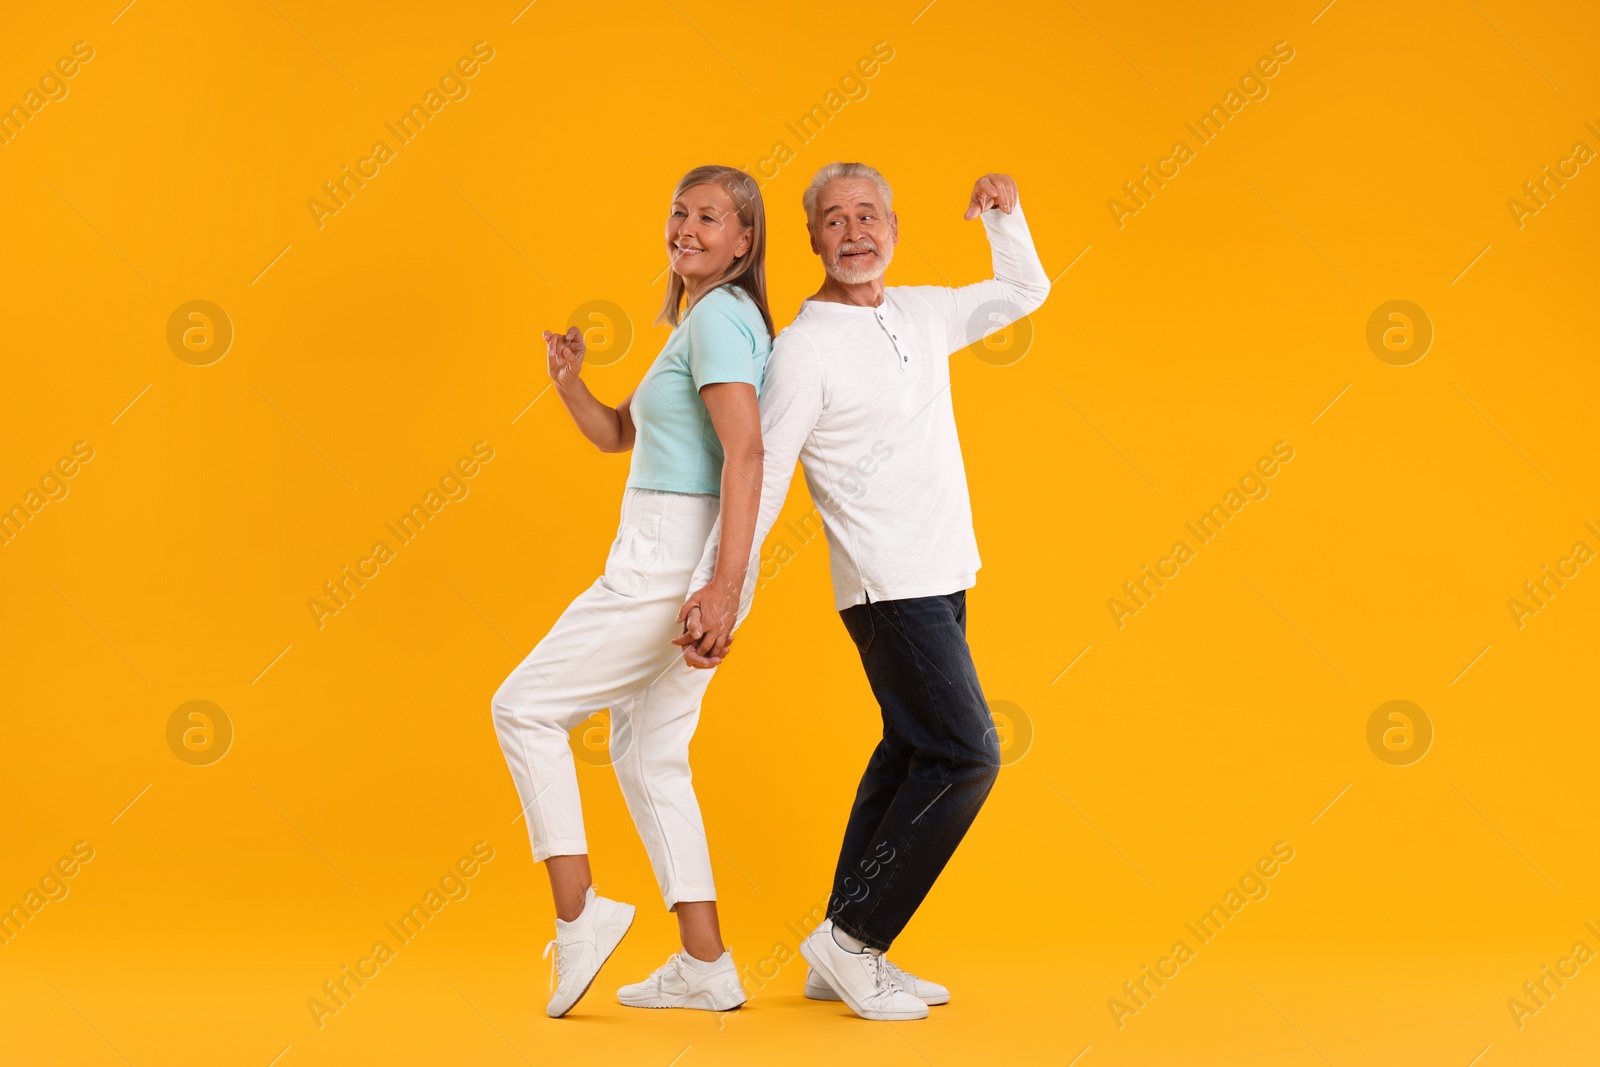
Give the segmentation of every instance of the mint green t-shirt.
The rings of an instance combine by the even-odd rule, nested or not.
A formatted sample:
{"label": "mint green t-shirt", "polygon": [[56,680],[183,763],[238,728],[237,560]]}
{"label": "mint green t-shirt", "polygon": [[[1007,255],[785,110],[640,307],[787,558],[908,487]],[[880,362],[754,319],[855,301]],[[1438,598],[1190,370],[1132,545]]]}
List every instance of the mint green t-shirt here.
{"label": "mint green t-shirt", "polygon": [[698,300],[675,329],[633,395],[630,411],[636,432],[627,486],[686,493],[720,495],[723,452],[699,390],[709,384],[729,382],[749,383],[759,394],[772,341],[755,303],[741,289],[724,284]]}

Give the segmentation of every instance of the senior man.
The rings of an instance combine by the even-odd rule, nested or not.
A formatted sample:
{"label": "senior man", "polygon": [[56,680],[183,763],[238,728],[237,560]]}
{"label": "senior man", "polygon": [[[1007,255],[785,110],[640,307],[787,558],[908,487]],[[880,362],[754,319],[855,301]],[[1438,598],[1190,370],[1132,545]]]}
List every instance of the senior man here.
{"label": "senior man", "polygon": [[[827,277],[774,342],[760,399],[765,456],[762,499],[748,576],[756,573],[760,548],[784,502],[798,458],[822,517],[829,546],[835,605],[858,651],[882,716],[883,732],[859,786],[844,834],[825,920],[799,946],[811,967],[805,993],[815,999],[842,1000],[861,1017],[878,1020],[920,1019],[949,998],[949,990],[894,967],[884,954],[918,908],[969,828],[996,779],[1000,764],[996,735],[965,637],[966,595],[980,565],[950,390],[949,356],[1040,307],[1051,287],[1032,242],[1012,177],[993,173],[976,180],[964,218],[982,218],[992,250],[994,278],[962,287],[884,285],[899,235],[890,186],[878,171],[863,163],[832,163],[820,169],[802,196],[812,244]],[[704,619],[686,607],[685,659],[694,666],[715,666],[726,653],[735,619]],[[714,529],[690,589],[698,590],[712,579],[720,530]]]}

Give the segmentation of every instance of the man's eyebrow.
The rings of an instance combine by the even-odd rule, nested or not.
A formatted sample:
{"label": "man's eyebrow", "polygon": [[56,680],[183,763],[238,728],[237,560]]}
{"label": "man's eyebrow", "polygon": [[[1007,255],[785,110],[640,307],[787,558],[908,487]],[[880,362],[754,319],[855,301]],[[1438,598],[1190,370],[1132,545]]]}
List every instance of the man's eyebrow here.
{"label": "man's eyebrow", "polygon": [[[835,203],[824,207],[823,215],[827,215],[837,211],[848,210],[850,205]],[[857,202],[854,206],[860,208],[866,208],[872,210],[877,210],[877,206],[874,201],[867,200]]]}

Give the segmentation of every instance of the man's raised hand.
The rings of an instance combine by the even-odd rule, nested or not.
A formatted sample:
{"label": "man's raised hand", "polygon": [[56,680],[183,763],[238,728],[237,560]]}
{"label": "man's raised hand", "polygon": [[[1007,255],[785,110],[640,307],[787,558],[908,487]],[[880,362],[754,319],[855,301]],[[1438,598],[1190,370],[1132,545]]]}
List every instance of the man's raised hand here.
{"label": "man's raised hand", "polygon": [[964,220],[971,220],[993,207],[998,206],[1003,213],[1009,214],[1018,201],[1018,191],[1014,179],[1008,175],[996,173],[989,173],[979,178],[974,185],[971,199],[964,215]]}

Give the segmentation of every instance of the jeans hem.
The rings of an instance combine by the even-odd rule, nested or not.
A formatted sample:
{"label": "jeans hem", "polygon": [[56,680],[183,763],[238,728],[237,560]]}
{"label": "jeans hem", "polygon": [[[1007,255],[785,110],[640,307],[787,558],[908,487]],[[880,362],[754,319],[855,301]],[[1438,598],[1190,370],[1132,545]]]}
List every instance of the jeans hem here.
{"label": "jeans hem", "polygon": [[870,935],[864,931],[842,922],[836,915],[832,921],[834,927],[871,948],[886,953],[892,943]]}

